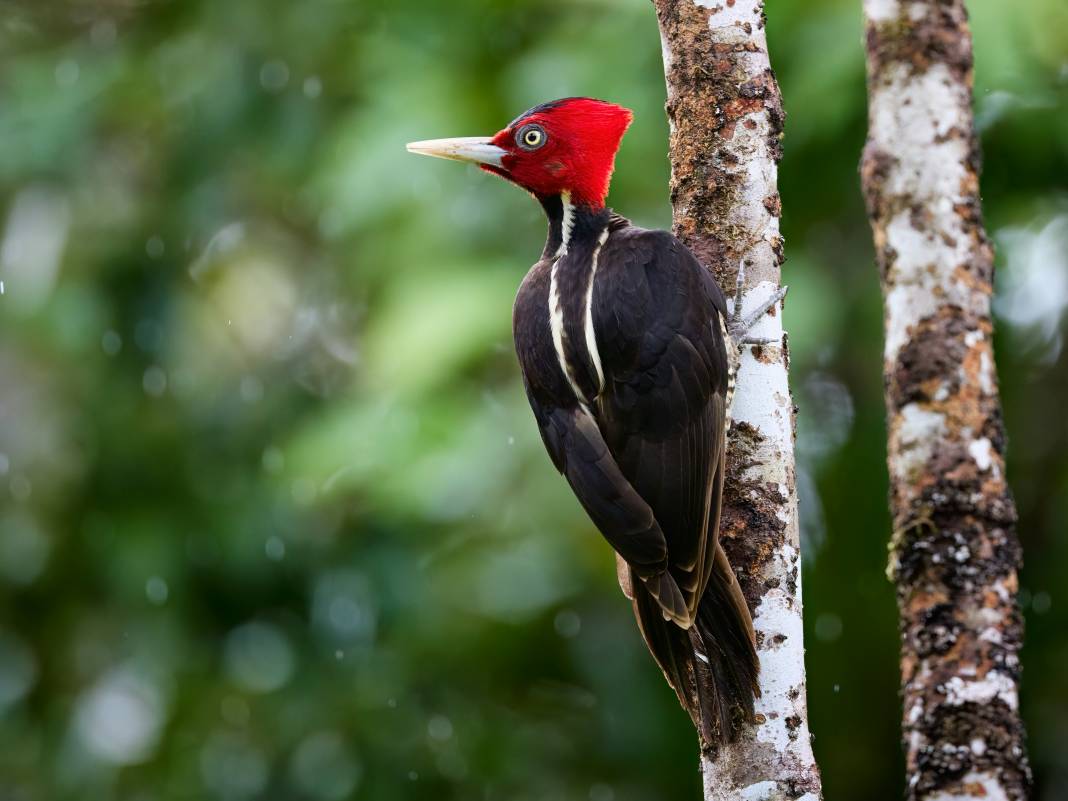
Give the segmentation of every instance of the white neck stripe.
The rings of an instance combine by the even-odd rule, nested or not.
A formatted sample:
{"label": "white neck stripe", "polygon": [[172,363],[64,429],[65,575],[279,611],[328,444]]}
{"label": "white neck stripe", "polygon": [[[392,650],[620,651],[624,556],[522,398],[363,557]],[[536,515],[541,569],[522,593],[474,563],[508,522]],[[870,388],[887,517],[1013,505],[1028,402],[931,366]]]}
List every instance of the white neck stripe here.
{"label": "white neck stripe", "polygon": [[571,193],[568,191],[563,191],[560,196],[562,207],[561,234],[561,243],[555,255],[559,257],[567,252],[569,242],[573,232],[574,222],[574,207],[571,202]]}

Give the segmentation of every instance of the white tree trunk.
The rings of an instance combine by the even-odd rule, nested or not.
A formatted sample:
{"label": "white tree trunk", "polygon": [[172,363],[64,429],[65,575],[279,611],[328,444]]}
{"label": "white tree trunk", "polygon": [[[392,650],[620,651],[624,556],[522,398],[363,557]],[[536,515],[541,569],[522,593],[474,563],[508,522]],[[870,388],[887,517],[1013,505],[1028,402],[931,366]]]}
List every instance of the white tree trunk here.
{"label": "white tree trunk", "polygon": [[[773,338],[774,343],[743,352],[733,411],[721,537],[753,613],[761,668],[757,721],[737,742],[701,757],[706,801],[816,801],[821,797],[820,778],[812,751],[807,720],[800,572],[801,568],[794,455],[794,415],[788,383],[788,349],[779,306],[759,322],[753,336]],[[780,203],[776,184],[783,116],[781,98],[768,58],[762,2],[755,0],[654,0],[662,38],[671,133],[672,193],[675,232],[714,274],[729,295],[744,265],[744,307],[753,308],[779,286],[783,247],[779,232]]]}
{"label": "white tree trunk", "polygon": [[972,47],[963,0],[863,0],[867,26],[869,136],[862,165],[862,176],[883,283],[885,310],[884,370],[888,416],[888,456],[894,526],[890,572],[896,582],[902,634],[901,661],[908,798],[913,801],[1024,801],[1030,782],[1018,705],[1022,621],[1015,601],[1020,551],[1015,530],[1015,512],[1005,473],[1003,431],[992,343],[991,297],[994,256],[982,224],[978,171],[980,162],[972,115]]}

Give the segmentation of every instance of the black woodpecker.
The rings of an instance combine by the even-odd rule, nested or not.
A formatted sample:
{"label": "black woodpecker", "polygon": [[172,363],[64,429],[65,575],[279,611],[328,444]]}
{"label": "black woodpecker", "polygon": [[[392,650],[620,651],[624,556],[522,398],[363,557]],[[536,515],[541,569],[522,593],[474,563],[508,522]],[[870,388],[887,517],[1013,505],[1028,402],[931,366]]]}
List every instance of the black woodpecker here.
{"label": "black woodpecker", "polygon": [[784,296],[782,288],[749,317],[729,316],[724,294],[708,270],[668,231],[641,229],[604,206],[616,153],[633,114],[620,106],[588,98],[568,98],[533,107],[492,137],[467,137],[410,143],[410,152],[473,163],[524,188],[540,202],[548,218],[548,236],[542,254],[520,286],[513,312],[514,341],[529,401],[549,456],[616,555],[621,586],[631,602],[644,640],[709,749],[734,739],[743,722],[752,718],[759,667],[750,612],[718,537],[734,369],[749,327]]}

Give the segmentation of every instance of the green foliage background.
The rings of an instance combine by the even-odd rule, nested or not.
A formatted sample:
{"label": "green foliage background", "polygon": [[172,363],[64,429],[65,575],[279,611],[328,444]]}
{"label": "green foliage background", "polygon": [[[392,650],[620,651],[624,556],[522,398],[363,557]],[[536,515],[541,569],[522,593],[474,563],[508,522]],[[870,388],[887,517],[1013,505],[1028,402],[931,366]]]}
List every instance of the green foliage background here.
{"label": "green foliage background", "polygon": [[[43,0],[0,3],[0,594],[0,799],[467,799],[628,801],[697,798],[699,782],[690,726],[643,649],[614,581],[612,557],[543,453],[523,398],[510,342],[511,297],[544,238],[539,208],[520,192],[473,169],[407,156],[406,140],[494,132],[525,107],[559,96],[588,93],[629,105],[637,118],[622,147],[611,203],[644,226],[669,225],[664,94],[656,20],[647,0],[450,0]],[[895,799],[902,795],[894,590],[884,577],[887,533],[879,287],[856,172],[866,124],[860,0],[770,0],[769,38],[789,117],[781,174],[794,392],[799,409],[810,718],[828,799]],[[1023,700],[1040,800],[1068,799],[1068,590],[1068,436],[1064,306],[1068,299],[1068,7],[1060,0],[973,4],[986,218],[999,246],[998,357],[1027,565],[1021,579],[1028,623]]]}

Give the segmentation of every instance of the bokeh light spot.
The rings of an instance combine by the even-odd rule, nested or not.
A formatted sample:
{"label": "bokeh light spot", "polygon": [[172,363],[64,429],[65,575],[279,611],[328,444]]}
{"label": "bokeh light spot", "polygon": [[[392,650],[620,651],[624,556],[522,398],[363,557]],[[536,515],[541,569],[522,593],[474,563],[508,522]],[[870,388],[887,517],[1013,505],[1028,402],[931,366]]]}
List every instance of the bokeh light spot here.
{"label": "bokeh light spot", "polygon": [[234,629],[227,637],[224,650],[226,668],[231,679],[241,688],[251,692],[262,693],[272,692],[284,686],[291,678],[294,668],[294,658],[291,645],[280,629],[272,624],[261,622],[251,622]]}
{"label": "bokeh light spot", "polygon": [[166,711],[160,689],[145,676],[131,668],[117,668],[100,679],[78,702],[75,713],[75,731],[87,753],[101,761],[118,765],[136,764],[145,761],[154,753],[165,718]]}
{"label": "bokeh light spot", "polygon": [[361,765],[340,735],[334,732],[324,731],[312,734],[303,740],[294,753],[290,763],[290,775],[294,785],[303,793],[324,801],[337,801],[351,796],[359,783],[362,773]]}

